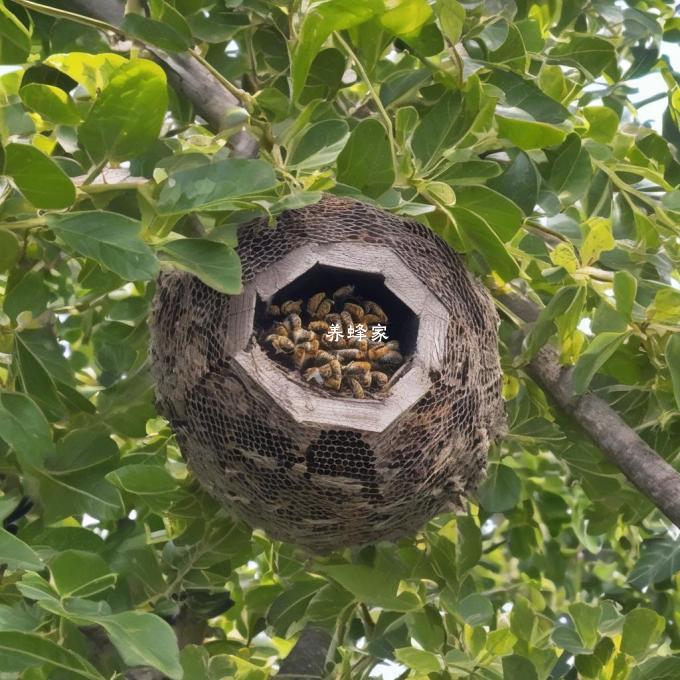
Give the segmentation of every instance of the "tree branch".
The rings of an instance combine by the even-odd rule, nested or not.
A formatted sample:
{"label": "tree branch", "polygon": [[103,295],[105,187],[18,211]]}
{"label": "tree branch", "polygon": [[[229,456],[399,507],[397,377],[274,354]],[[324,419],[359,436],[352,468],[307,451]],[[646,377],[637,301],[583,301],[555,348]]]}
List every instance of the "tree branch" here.
{"label": "tree branch", "polygon": [[331,635],[324,629],[308,625],[302,632],[297,642],[292,650],[282,663],[276,677],[291,680],[299,680],[302,678],[317,679],[325,677],[325,663],[327,651],[331,642]]}
{"label": "tree branch", "polygon": [[[655,504],[676,526],[680,527],[680,474],[629,427],[607,402],[591,393],[575,396],[572,385],[572,368],[560,365],[557,349],[545,345],[526,367],[527,372],[542,388],[551,399],[578,424],[611,462],[616,465],[632,484]],[[535,321],[540,311],[534,303],[518,294],[498,296],[503,305],[526,323]]]}

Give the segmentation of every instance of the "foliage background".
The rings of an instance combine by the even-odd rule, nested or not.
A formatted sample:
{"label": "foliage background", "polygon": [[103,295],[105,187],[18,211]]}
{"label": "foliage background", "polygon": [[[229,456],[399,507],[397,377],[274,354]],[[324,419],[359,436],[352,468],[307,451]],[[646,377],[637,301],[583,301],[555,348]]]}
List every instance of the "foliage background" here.
{"label": "foliage background", "polygon": [[[0,678],[119,678],[132,666],[150,666],[171,679],[268,678],[308,622],[333,634],[327,656],[329,677],[491,678],[599,678],[609,680],[680,677],[679,534],[528,377],[524,367],[543,344],[555,343],[565,364],[575,364],[574,387],[600,395],[663,457],[677,467],[680,415],[680,300],[678,265],[680,89],[663,47],[680,39],[680,23],[670,2],[389,0],[328,1],[196,0],[130,2],[121,30],[74,15],[84,2],[0,2],[0,63],[18,66],[0,78],[0,285],[4,290],[0,320],[0,564]],[[155,416],[147,362],[147,312],[160,266],[180,266],[227,294],[241,287],[234,226],[245,219],[315,202],[324,190],[355,197],[425,222],[465,256],[469,266],[498,298],[509,435],[491,454],[489,476],[463,516],[440,515],[413,538],[315,558],[234,522],[191,479],[167,424]],[[158,66],[192,49],[192,59],[241,100],[217,121],[202,121],[180,86]],[[501,301],[515,291],[542,307],[538,321],[523,324]],[[662,135],[641,123],[637,109],[650,100],[666,102]],[[660,73],[666,88],[660,94],[635,91],[634,81],[648,73]],[[244,129],[259,141],[259,159],[237,159]]]}

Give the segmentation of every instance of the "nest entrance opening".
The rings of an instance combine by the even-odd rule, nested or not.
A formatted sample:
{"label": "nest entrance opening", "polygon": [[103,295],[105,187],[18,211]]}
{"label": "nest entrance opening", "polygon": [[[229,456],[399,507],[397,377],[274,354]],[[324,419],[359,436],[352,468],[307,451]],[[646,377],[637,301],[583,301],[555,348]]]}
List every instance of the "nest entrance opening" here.
{"label": "nest entrance opening", "polygon": [[257,296],[254,320],[254,333],[259,343],[274,362],[290,370],[291,376],[302,380],[312,387],[341,396],[380,398],[387,395],[391,387],[407,370],[417,345],[419,322],[417,314],[386,286],[384,275],[317,263],[267,299]]}

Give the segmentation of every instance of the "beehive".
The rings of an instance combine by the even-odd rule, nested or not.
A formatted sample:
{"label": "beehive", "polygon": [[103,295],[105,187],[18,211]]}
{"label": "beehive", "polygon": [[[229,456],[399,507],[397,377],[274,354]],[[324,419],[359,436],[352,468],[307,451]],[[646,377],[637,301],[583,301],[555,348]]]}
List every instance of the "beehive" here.
{"label": "beehive", "polygon": [[[284,212],[272,229],[264,219],[240,226],[237,245],[243,268],[244,293],[236,296],[221,295],[188,273],[173,271],[160,274],[151,319],[151,355],[158,409],[170,422],[189,467],[208,491],[253,526],[264,528],[270,536],[322,552],[343,546],[394,539],[418,529],[439,512],[459,508],[464,495],[475,488],[485,473],[487,449],[504,427],[497,335],[498,316],[485,289],[468,274],[460,257],[438,236],[421,224],[349,199],[328,196],[313,206]],[[357,399],[316,389],[269,357],[256,339],[269,303],[350,282],[362,286],[388,312],[392,331],[401,343],[406,360],[386,394],[369,399]]]}

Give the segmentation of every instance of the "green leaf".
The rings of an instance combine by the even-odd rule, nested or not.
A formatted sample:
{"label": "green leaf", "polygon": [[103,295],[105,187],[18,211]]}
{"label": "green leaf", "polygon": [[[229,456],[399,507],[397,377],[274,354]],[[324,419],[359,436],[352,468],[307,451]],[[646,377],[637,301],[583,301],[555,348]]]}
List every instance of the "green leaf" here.
{"label": "green leaf", "polygon": [[287,162],[287,166],[293,169],[304,170],[309,170],[331,165],[343,149],[349,137],[349,128],[346,122],[342,120],[326,120],[314,124],[305,129],[298,139],[293,142]]}
{"label": "green leaf", "polygon": [[459,41],[462,34],[465,18],[465,10],[458,0],[438,0],[433,7],[443,33],[454,46]]}
{"label": "green leaf", "polygon": [[405,617],[410,633],[423,648],[433,651],[437,650],[441,650],[446,640],[446,632],[443,625],[442,615],[435,605],[428,604],[421,609],[408,612]]}
{"label": "green leaf", "polygon": [[267,621],[273,625],[275,632],[279,635],[286,637],[296,632],[295,624],[301,621],[311,600],[319,590],[320,582],[315,579],[295,582],[276,598],[272,603],[267,612]]}
{"label": "green leaf", "polygon": [[638,659],[642,658],[649,653],[651,647],[656,644],[665,628],[665,619],[651,609],[639,607],[626,614],[621,642],[621,651]]}
{"label": "green leaf", "polygon": [[523,150],[546,148],[562,143],[566,136],[566,131],[545,123],[500,115],[497,112],[496,117],[499,137],[509,140],[514,145]]}
{"label": "green leaf", "polygon": [[519,501],[521,489],[521,484],[520,480],[514,471],[506,465],[495,463],[491,463],[486,479],[479,488],[477,493],[480,504],[486,511],[491,513],[508,511],[515,507]]}
{"label": "green leaf", "polygon": [[160,66],[148,60],[135,59],[120,66],[112,75],[108,84],[97,98],[86,119],[79,129],[79,140],[95,163],[107,160],[118,162],[138,157],[158,138],[168,105],[168,97],[165,73]]}
{"label": "green leaf", "polygon": [[531,158],[525,152],[519,152],[514,158],[501,176],[493,179],[488,182],[487,186],[506,196],[522,209],[525,214],[529,215],[533,212],[538,199],[540,180],[539,174]]}
{"label": "green leaf", "polygon": [[21,98],[26,106],[39,114],[46,120],[54,124],[71,125],[78,125],[81,121],[81,116],[72,98],[62,89],[49,85],[37,83],[31,83],[21,88],[20,93]]}
{"label": "green leaf", "polygon": [[35,668],[39,667],[48,670],[60,669],[73,675],[91,680],[104,680],[104,678],[90,663],[74,652],[37,634],[17,631],[0,631],[0,654],[3,658],[3,672],[19,672],[29,668]]}
{"label": "green leaf", "polygon": [[225,294],[239,294],[242,289],[240,260],[235,250],[229,246],[213,241],[195,238],[196,239],[178,239],[167,243],[161,247],[159,252],[161,260],[170,263],[179,268],[195,275],[207,285]]}
{"label": "green leaf", "polygon": [[628,583],[640,590],[670,578],[680,570],[680,541],[666,535],[661,537],[645,540],[642,544],[639,558],[628,576]]}
{"label": "green leaf", "polygon": [[480,530],[478,526],[472,517],[465,516],[461,516],[457,518],[456,524],[458,533],[457,540],[457,562],[458,574],[461,575],[476,565],[481,557],[482,553],[482,542]]}
{"label": "green leaf", "polygon": [[412,647],[396,648],[394,654],[397,661],[420,673],[426,674],[429,673],[436,673],[442,670],[443,664],[442,660],[435,654],[429,651],[421,650]]}
{"label": "green leaf", "polygon": [[454,216],[460,234],[484,259],[492,270],[497,272],[505,281],[509,281],[519,275],[519,267],[497,234],[490,226],[487,221],[477,214],[466,208],[456,206],[450,210]]}
{"label": "green leaf", "polygon": [[190,29],[186,24],[186,31],[177,30],[174,26],[134,13],[127,13],[121,25],[121,29],[127,34],[143,42],[160,48],[169,52],[180,52],[190,49],[192,42]]}
{"label": "green leaf", "polygon": [[86,513],[102,521],[119,519],[125,512],[119,491],[105,479],[101,477],[101,473],[97,471],[86,471],[69,474],[57,474],[53,475],[46,472],[40,472],[40,496],[44,511],[44,517],[46,521],[55,522],[73,515],[77,516]]}
{"label": "green leaf", "polygon": [[40,558],[31,547],[15,536],[3,528],[0,528],[0,564],[6,564],[10,570],[15,570],[20,569],[41,571],[44,566]]}
{"label": "green leaf", "polygon": [[4,6],[4,2],[0,2],[0,64],[21,64],[26,61],[31,51],[31,32]]}
{"label": "green leaf", "polygon": [[114,586],[118,576],[111,572],[107,564],[99,555],[81,550],[63,550],[50,562],[49,567],[55,587],[62,597],[90,597]]}
{"label": "green leaf", "polygon": [[126,58],[118,54],[110,53],[90,54],[83,52],[70,52],[66,54],[51,54],[44,60],[45,64],[57,69],[74,80],[85,88],[90,97],[94,97],[106,87],[112,75],[120,67],[129,62]]}
{"label": "green leaf", "polygon": [[517,108],[527,112],[536,120],[544,123],[557,124],[567,119],[569,115],[568,109],[551,97],[546,94],[533,82],[524,78],[518,74],[498,69],[493,71],[487,82],[501,89],[505,94],[505,101],[508,106]]}
{"label": "green leaf", "polygon": [[581,69],[591,78],[596,78],[604,71],[616,63],[616,54],[613,44],[604,38],[591,35],[574,33],[570,37],[568,41],[558,43],[549,53],[550,58],[559,63],[573,65]]}
{"label": "green leaf", "polygon": [[456,125],[462,106],[460,93],[446,93],[437,103],[421,120],[415,130],[411,145],[415,157],[420,163],[423,169],[427,169],[431,165],[438,160],[442,152],[454,144],[465,132]]}
{"label": "green leaf", "polygon": [[70,247],[79,254],[95,259],[101,264],[126,280],[135,281],[152,279],[158,272],[159,264],[153,252],[139,237],[141,222],[117,213],[101,211],[88,212],[77,212],[61,215],[52,214],[47,217],[48,226]]}
{"label": "green leaf", "polygon": [[592,178],[592,169],[590,156],[586,149],[582,147],[580,137],[575,133],[571,133],[560,148],[556,150],[550,173],[550,183],[563,205],[570,205],[582,198],[590,185]]}
{"label": "green leaf", "polygon": [[405,37],[417,36],[423,26],[429,19],[432,15],[432,10],[426,0],[396,0],[396,2],[390,2],[385,4],[389,9],[380,16],[380,24],[395,35]]}
{"label": "green leaf", "polygon": [[101,617],[93,621],[104,628],[126,664],[130,666],[143,665],[155,668],[168,676],[172,680],[180,680],[183,673],[179,659],[179,651],[176,636],[169,624],[156,615],[138,611],[128,611]]}
{"label": "green leaf", "polygon": [[74,184],[62,169],[50,158],[34,147],[26,144],[17,144],[13,143],[5,146],[5,174],[12,177],[17,187],[29,202],[39,209],[63,209],[71,206],[75,202],[76,192]]}
{"label": "green leaf", "polygon": [[503,242],[510,241],[523,223],[524,215],[521,209],[513,202],[501,194],[485,186],[477,185],[457,187],[456,192],[456,203],[457,207],[467,208],[485,220]]}
{"label": "green leaf", "polygon": [[528,659],[516,654],[503,657],[502,661],[503,675],[504,678],[520,678],[523,680],[538,680],[538,676],[535,665]]}
{"label": "green leaf", "polygon": [[293,101],[297,101],[304,87],[311,64],[325,41],[333,32],[347,29],[365,22],[384,10],[383,0],[366,0],[358,4],[352,0],[329,0],[325,2],[319,2],[309,11],[305,12],[302,24],[299,31],[297,40],[291,48],[291,67],[292,97]]}
{"label": "green leaf", "polygon": [[620,123],[619,118],[615,112],[611,108],[604,106],[585,107],[582,112],[589,125],[589,129],[587,135],[596,141],[605,144],[611,143],[618,129]]}
{"label": "green leaf", "polygon": [[78,429],[70,431],[58,442],[56,454],[49,467],[51,474],[70,473],[87,470],[98,467],[105,463],[116,459],[118,455],[118,448],[115,442],[109,437],[104,428],[99,429],[94,427],[84,429]]}
{"label": "green leaf", "polygon": [[614,332],[606,332],[598,335],[594,338],[580,357],[572,373],[573,387],[576,394],[583,394],[597,372],[602,366],[615,352],[627,337],[626,333]]}
{"label": "green leaf", "polygon": [[337,159],[337,181],[357,188],[370,197],[378,197],[393,185],[395,177],[389,140],[385,129],[379,121],[374,119],[364,119],[351,132],[349,139]]}
{"label": "green leaf", "polygon": [[15,320],[21,312],[30,311],[34,319],[45,311],[49,298],[49,292],[45,284],[44,272],[34,270],[26,273],[19,279],[10,280],[7,287],[3,307],[4,312]]}
{"label": "green leaf", "polygon": [[612,223],[611,219],[600,217],[593,217],[585,223],[586,230],[586,235],[580,250],[581,258],[583,265],[587,265],[591,264],[597,260],[602,252],[612,250],[617,245],[612,233]]}
{"label": "green leaf", "polygon": [[670,373],[675,401],[678,409],[680,410],[680,335],[676,334],[670,337],[666,345],[665,354],[666,362]]}
{"label": "green leaf", "polygon": [[637,290],[637,280],[630,272],[624,271],[617,271],[614,276],[614,285],[613,283],[616,305],[616,309],[628,320],[630,321]]}
{"label": "green leaf", "polygon": [[598,628],[602,614],[601,608],[597,605],[591,606],[584,603],[575,603],[569,606],[569,612],[575,624],[579,634],[586,647],[593,648],[597,642],[598,638]]}
{"label": "green leaf", "polygon": [[23,468],[41,468],[46,455],[53,451],[53,445],[50,427],[43,414],[32,400],[27,395],[16,393],[0,393],[0,436],[15,452],[20,463]]}
{"label": "green leaf", "polygon": [[458,613],[468,625],[472,626],[485,625],[490,623],[495,615],[494,609],[488,598],[479,593],[473,593],[459,601],[457,608]]}
{"label": "green leaf", "polygon": [[21,250],[21,243],[15,234],[9,230],[0,229],[0,273],[5,272],[13,266],[19,257]]}
{"label": "green leaf", "polygon": [[399,579],[391,574],[382,572],[364,565],[356,564],[346,564],[342,565],[325,565],[318,570],[331,577],[359,600],[393,611],[408,611],[421,607],[421,601],[411,592],[404,592],[398,595]]}
{"label": "green leaf", "polygon": [[47,416],[53,420],[63,414],[64,409],[59,397],[55,383],[38,357],[34,354],[32,350],[24,341],[22,334],[15,334],[15,355],[16,363],[22,383],[23,390],[31,395]]}
{"label": "green leaf", "polygon": [[572,274],[579,268],[580,264],[577,256],[571,243],[565,242],[559,242],[550,252],[550,261],[557,266],[562,268],[569,273]]}
{"label": "green leaf", "polygon": [[272,166],[265,161],[257,160],[228,158],[228,159],[202,164],[198,166],[171,172],[160,193],[157,208],[160,215],[176,214],[198,210],[209,211],[219,211],[232,208],[234,201],[272,189],[278,184]]}
{"label": "green leaf", "polygon": [[107,474],[106,478],[113,484],[119,488],[135,495],[153,495],[176,492],[178,484],[165,468],[156,465],[134,464],[132,465],[125,465]]}

